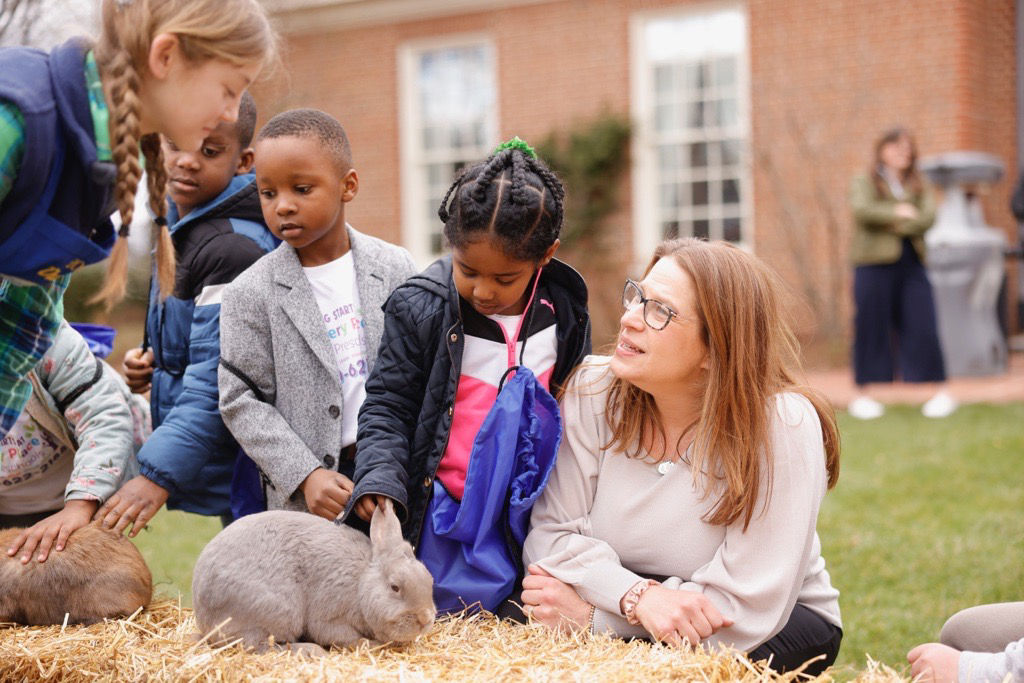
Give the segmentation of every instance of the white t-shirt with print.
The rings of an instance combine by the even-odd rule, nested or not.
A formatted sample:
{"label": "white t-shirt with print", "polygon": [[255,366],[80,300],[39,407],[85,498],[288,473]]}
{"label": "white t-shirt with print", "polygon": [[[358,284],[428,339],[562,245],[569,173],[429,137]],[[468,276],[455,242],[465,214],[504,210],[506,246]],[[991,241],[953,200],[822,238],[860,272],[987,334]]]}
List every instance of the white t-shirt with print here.
{"label": "white t-shirt with print", "polygon": [[325,330],[336,357],[344,402],[342,414],[342,447],[356,442],[358,410],[365,398],[365,384],[369,370],[365,345],[364,320],[357,287],[353,256],[351,250],[342,257],[324,265],[302,268],[311,286],[321,312]]}
{"label": "white t-shirt with print", "polygon": [[75,454],[36,422],[27,411],[23,411],[10,431],[0,439],[0,514],[9,515],[29,514],[61,509],[64,505],[65,491],[73,469]]}

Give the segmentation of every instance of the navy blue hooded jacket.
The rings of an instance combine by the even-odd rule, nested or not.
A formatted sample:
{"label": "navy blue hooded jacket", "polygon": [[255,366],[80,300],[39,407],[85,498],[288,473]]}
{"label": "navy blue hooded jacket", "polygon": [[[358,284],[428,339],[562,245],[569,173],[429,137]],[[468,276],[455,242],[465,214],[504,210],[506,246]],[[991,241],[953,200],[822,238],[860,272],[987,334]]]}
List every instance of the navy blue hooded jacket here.
{"label": "navy blue hooded jacket", "polygon": [[[385,325],[375,366],[366,383],[367,396],[360,409],[354,487],[346,516],[360,496],[383,494],[397,501],[396,512],[405,514],[402,526],[404,537],[416,547],[435,475],[448,441],[462,361],[464,339],[460,300],[452,275],[452,257],[448,254],[394,290],[385,305]],[[564,263],[553,259],[542,271],[540,286],[546,288],[556,309],[557,359],[551,377],[551,391],[555,394],[579,362],[592,350],[586,286],[580,274]]]}
{"label": "navy blue hooded jacket", "polygon": [[236,176],[220,195],[180,219],[172,202],[169,217],[177,261],[173,294],[161,302],[155,276],[151,285],[145,336],[154,353],[151,405],[154,432],[138,454],[141,474],[170,492],[168,507],[206,515],[229,515],[232,473],[239,448],[219,414],[217,368],[220,357],[220,299],[224,287],[278,243],[264,225],[255,182],[251,174]]}
{"label": "navy blue hooded jacket", "polygon": [[28,48],[0,48],[0,100],[16,105],[24,119],[25,151],[16,179],[0,210],[0,272],[43,285],[83,265],[105,259],[115,236],[109,217],[113,210],[112,189],[117,170],[112,163],[98,160],[92,119],[84,74],[85,54],[89,46],[82,40],[72,40],[48,53]]}

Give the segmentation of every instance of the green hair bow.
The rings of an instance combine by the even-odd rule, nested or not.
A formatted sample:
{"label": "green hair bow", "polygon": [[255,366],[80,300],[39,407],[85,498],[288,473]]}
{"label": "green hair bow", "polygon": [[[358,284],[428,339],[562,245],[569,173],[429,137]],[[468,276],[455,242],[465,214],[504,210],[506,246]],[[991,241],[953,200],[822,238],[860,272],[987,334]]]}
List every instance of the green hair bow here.
{"label": "green hair bow", "polygon": [[517,136],[514,137],[502,143],[495,148],[494,154],[496,154],[507,149],[515,149],[532,158],[537,160],[537,155],[533,147]]}

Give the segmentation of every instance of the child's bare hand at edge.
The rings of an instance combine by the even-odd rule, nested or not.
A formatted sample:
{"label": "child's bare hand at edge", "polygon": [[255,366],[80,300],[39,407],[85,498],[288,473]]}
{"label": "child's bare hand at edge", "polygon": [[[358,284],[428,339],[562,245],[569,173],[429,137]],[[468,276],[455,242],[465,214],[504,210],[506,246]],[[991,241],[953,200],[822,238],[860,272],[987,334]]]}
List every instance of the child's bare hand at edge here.
{"label": "child's bare hand at edge", "polygon": [[7,555],[12,557],[22,550],[20,563],[27,564],[38,549],[37,561],[41,563],[47,559],[51,550],[62,551],[70,535],[79,529],[89,524],[99,505],[95,500],[76,499],[67,501],[64,508],[21,532],[7,550]]}
{"label": "child's bare hand at edge", "polygon": [[154,355],[151,349],[144,351],[138,347],[129,349],[125,354],[122,369],[129,387],[133,393],[143,393],[150,390],[153,371]]}
{"label": "child's bare hand at edge", "polygon": [[358,517],[367,522],[371,520],[374,510],[379,506],[384,505],[389,498],[383,495],[363,495],[356,503],[353,510]]}
{"label": "child's bare hand at edge", "polygon": [[307,507],[312,513],[333,521],[342,513],[353,491],[354,485],[350,479],[339,473],[322,468],[318,468],[309,474],[299,487],[304,494]]}
{"label": "child's bare hand at edge", "polygon": [[950,683],[958,680],[959,663],[961,652],[951,647],[938,643],[927,643],[918,646],[909,651],[907,657],[908,661],[911,665],[911,674],[915,681],[923,683]]}
{"label": "child's bare hand at edge", "polygon": [[112,529],[118,534],[123,533],[128,526],[133,525],[128,537],[135,537],[146,525],[166,502],[170,492],[142,475],[138,475],[124,484],[96,513],[94,517],[104,528]]}

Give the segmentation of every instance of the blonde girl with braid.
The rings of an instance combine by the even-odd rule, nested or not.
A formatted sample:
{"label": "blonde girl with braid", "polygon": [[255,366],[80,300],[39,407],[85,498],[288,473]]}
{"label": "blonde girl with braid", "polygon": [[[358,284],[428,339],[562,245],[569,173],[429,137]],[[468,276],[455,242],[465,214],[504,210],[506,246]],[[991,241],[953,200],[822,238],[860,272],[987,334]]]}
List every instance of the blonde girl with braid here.
{"label": "blonde girl with braid", "polygon": [[[275,36],[258,0],[102,0],[102,34],[95,43],[76,38],[48,53],[21,47],[0,49],[0,437],[10,431],[32,391],[26,376],[50,346],[63,314],[62,297],[74,269],[110,257],[106,281],[96,298],[111,306],[123,297],[126,278],[127,234],[133,217],[134,199],[144,168],[148,171],[149,208],[153,215],[160,287],[165,296],[173,286],[174,256],[167,228],[160,132],[170,138],[179,149],[194,150],[221,121],[235,121],[241,96],[275,54]],[[116,208],[122,221],[116,235],[109,217]]]}

